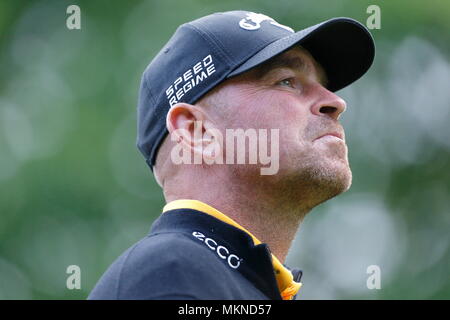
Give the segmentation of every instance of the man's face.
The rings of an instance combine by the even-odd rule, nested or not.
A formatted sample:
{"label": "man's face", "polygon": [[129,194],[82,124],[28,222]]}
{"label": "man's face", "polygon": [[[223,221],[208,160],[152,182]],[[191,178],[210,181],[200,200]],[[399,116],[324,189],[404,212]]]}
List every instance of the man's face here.
{"label": "man's face", "polygon": [[[297,186],[303,186],[301,192],[308,190],[324,193],[321,198],[330,198],[348,189],[351,183],[351,172],[349,166],[344,131],[338,120],[339,116],[346,108],[345,102],[339,97],[326,89],[326,77],[323,70],[309,53],[304,48],[293,48],[255,69],[227,81],[217,88],[217,99],[221,99],[220,123],[221,129],[279,129],[279,171],[275,176],[268,178],[259,177],[259,179],[273,179],[267,181],[285,182],[285,188],[295,192]],[[259,167],[249,165],[245,166],[234,166],[235,174],[243,178],[258,179]]]}

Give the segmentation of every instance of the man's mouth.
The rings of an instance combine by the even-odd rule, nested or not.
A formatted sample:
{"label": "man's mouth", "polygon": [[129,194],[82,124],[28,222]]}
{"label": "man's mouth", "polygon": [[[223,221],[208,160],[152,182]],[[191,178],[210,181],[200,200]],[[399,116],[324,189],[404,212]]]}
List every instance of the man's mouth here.
{"label": "man's mouth", "polygon": [[324,138],[333,139],[338,139],[343,141],[343,135],[341,133],[337,132],[329,132],[322,135],[315,139],[314,140],[314,141],[320,139]]}

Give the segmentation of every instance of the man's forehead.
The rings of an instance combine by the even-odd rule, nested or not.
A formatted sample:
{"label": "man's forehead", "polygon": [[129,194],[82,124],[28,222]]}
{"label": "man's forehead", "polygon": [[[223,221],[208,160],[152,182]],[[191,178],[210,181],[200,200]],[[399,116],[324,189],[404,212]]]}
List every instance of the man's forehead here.
{"label": "man's forehead", "polygon": [[324,85],[326,85],[327,81],[326,73],[322,67],[307,50],[301,47],[297,46],[289,50],[270,59],[257,67],[252,71],[254,76],[255,76],[259,79],[263,77],[273,70],[281,68],[289,68],[298,71],[308,73],[314,73],[318,80]]}

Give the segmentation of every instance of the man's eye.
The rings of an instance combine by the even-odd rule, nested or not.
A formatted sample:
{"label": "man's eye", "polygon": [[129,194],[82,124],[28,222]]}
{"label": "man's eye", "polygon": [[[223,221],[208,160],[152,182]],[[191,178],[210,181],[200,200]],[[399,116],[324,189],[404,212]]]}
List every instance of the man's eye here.
{"label": "man's eye", "polygon": [[278,83],[284,86],[288,86],[292,88],[294,88],[294,85],[292,79],[284,79],[278,82]]}

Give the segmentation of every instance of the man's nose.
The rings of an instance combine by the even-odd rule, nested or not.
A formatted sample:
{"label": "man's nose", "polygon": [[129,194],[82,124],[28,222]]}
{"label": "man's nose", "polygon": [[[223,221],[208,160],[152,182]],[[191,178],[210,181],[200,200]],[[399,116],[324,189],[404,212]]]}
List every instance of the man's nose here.
{"label": "man's nose", "polygon": [[342,98],[338,96],[334,93],[328,90],[322,86],[317,86],[317,93],[319,97],[314,105],[312,106],[311,111],[314,114],[320,116],[326,116],[330,117],[335,120],[338,120],[340,116],[346,109],[346,102]]}

